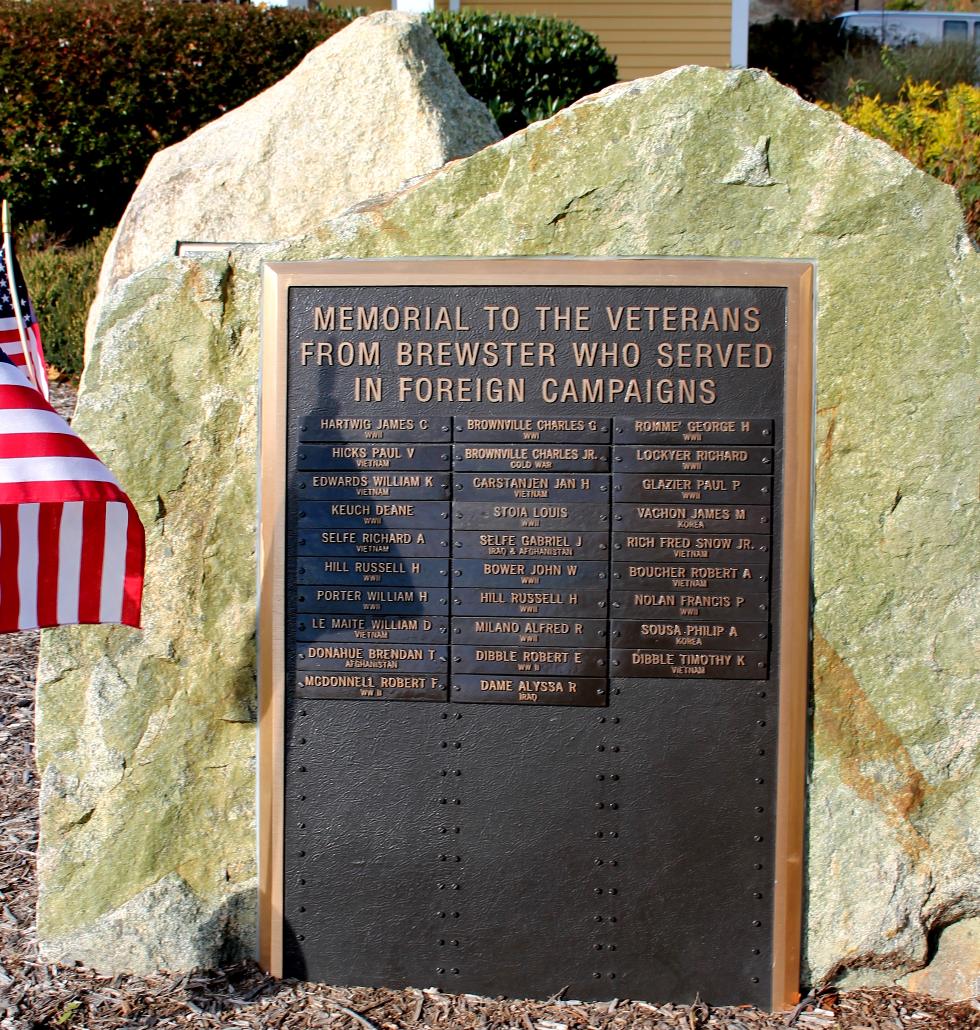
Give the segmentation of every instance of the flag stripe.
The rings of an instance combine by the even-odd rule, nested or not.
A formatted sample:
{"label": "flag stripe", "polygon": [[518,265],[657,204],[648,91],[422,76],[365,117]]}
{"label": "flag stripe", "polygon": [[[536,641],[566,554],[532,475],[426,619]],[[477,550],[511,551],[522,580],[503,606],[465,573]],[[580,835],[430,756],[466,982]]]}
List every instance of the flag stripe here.
{"label": "flag stripe", "polygon": [[82,513],[85,505],[79,502],[63,504],[59,536],[59,567],[57,601],[57,624],[70,624],[79,622],[79,602],[83,522]]}
{"label": "flag stripe", "polygon": [[145,536],[142,524],[130,501],[126,497],[125,502],[128,510],[126,560],[121,619],[122,624],[139,627],[140,623],[145,557]]}
{"label": "flag stripe", "polygon": [[44,411],[53,410],[41,395],[29,385],[23,373],[11,363],[6,360],[0,363],[0,409],[12,410],[19,409],[34,409]]}
{"label": "flag stripe", "polygon": [[[99,614],[99,622],[115,623],[121,621],[126,564],[125,551],[121,548],[106,546],[103,559]],[[126,539],[127,525],[129,514],[125,503],[111,502],[106,505],[105,520],[105,531],[107,541]]]}
{"label": "flag stripe", "polygon": [[115,479],[106,467],[95,458],[68,458],[28,457],[26,458],[0,458],[0,490],[6,484],[50,482],[74,479],[92,482],[106,482],[116,484]]}
{"label": "flag stripe", "polygon": [[18,508],[13,506],[0,506],[0,631],[7,632],[19,629],[19,602],[18,579],[19,553]]}
{"label": "flag stripe", "polygon": [[121,500],[126,496],[114,482],[90,482],[67,480],[57,481],[0,485],[4,503],[37,503],[61,501],[96,501]]}
{"label": "flag stripe", "polygon": [[38,435],[61,435],[71,437],[75,436],[69,426],[56,412],[39,409],[30,409],[26,410],[12,410],[4,413],[4,417],[0,421],[0,448],[4,443],[4,439],[9,436]]}
{"label": "flag stripe", "polygon": [[53,626],[58,624],[57,612],[61,522],[62,504],[58,503],[40,503],[39,531],[38,594],[38,625],[43,626]]}
{"label": "flag stripe", "polygon": [[78,615],[78,621],[82,623],[94,623],[99,621],[102,586],[102,579],[106,534],[105,505],[84,504],[82,514],[82,537]]}
{"label": "flag stripe", "polygon": [[74,457],[98,460],[80,438],[73,434],[50,434],[37,432],[17,434],[12,433],[0,434],[0,459],[51,457]]}
{"label": "flag stripe", "polygon": [[39,546],[38,533],[39,504],[24,504],[17,507],[19,540],[17,565],[19,605],[18,624],[24,628],[33,628],[38,625],[37,606],[37,590]]}

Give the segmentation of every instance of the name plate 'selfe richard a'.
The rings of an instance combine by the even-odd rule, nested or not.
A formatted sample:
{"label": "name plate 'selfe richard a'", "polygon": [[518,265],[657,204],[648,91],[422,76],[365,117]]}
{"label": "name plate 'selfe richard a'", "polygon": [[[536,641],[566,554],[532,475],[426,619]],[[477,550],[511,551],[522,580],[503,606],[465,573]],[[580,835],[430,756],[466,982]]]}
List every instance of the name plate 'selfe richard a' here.
{"label": "name plate 'selfe richard a'", "polygon": [[799,964],[803,760],[807,659],[812,400],[812,267],[806,263],[636,259],[418,260],[267,265],[262,380],[260,669],[262,958],[271,970],[326,981],[546,996],[565,985],[573,996],[782,1003],[796,992]]}

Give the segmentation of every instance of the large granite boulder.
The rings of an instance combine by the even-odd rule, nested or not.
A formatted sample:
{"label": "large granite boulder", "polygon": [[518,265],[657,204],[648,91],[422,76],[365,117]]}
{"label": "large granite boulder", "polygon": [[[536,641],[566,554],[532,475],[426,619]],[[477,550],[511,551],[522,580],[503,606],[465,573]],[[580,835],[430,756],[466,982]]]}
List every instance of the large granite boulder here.
{"label": "large granite boulder", "polygon": [[[138,932],[119,914],[140,911],[143,939],[171,934],[176,911],[198,940],[220,926],[227,946],[248,938],[253,867],[253,666],[255,421],[260,259],[418,255],[581,254],[813,258],[819,262],[817,489],[815,548],[814,724],[809,802],[806,973],[811,982],[834,976],[848,983],[890,981],[927,964],[936,939],[953,942],[957,922],[978,915],[977,721],[970,643],[976,616],[975,436],[973,424],[980,269],[953,192],[890,151],[757,72],[684,68],[658,77],[616,86],[377,203],[359,207],[296,240],[201,261],[169,259],[127,280],[104,313],[76,418],[80,428],[118,471],[147,522],[150,557],[146,630],[68,630],[46,634],[41,664],[39,750],[43,779],[39,932],[48,955],[95,957],[107,968],[145,960],[124,942]],[[186,962],[182,952],[159,947],[153,961]]]}
{"label": "large granite boulder", "polygon": [[105,257],[88,325],[86,352],[88,356],[105,295],[118,281],[175,253],[176,241],[265,242],[296,235],[365,198],[389,192],[404,182],[497,140],[500,134],[486,107],[465,92],[429,30],[420,20],[390,11],[359,19],[312,51],[292,73],[254,98],[153,156],[124,214]]}

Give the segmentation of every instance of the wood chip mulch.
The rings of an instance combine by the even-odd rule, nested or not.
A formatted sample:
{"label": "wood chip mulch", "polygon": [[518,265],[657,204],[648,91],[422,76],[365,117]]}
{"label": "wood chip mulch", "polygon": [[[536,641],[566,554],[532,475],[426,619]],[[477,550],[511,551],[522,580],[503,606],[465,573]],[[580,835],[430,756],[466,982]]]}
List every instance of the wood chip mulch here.
{"label": "wood chip mulch", "polygon": [[[710,1008],[700,1003],[689,1006],[626,1001],[590,1005],[560,998],[539,1002],[444,994],[434,989],[395,990],[333,987],[272,979],[250,962],[219,970],[147,976],[102,975],[88,968],[43,962],[37,955],[34,922],[38,783],[33,750],[34,679],[38,633],[0,636],[0,990],[0,1030],[155,1028],[335,1028],[339,1030],[620,1030],[767,1030],[789,1026],[814,1030],[980,1030],[980,1006],[976,1002],[949,1004],[894,988],[820,993],[791,1012],[770,1014],[751,1007]],[[56,406],[69,413],[73,396],[70,387],[57,386]]]}

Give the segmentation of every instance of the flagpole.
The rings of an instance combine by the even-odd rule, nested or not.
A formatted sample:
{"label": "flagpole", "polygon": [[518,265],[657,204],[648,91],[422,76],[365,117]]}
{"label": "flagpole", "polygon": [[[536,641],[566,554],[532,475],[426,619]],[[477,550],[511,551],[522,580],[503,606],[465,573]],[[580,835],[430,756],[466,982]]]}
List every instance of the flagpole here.
{"label": "flagpole", "polygon": [[10,213],[7,199],[2,200],[2,222],[3,252],[8,284],[10,291],[12,305],[29,378],[34,388],[43,393],[38,382],[32,349],[29,344],[14,272],[13,245],[10,222]]}

